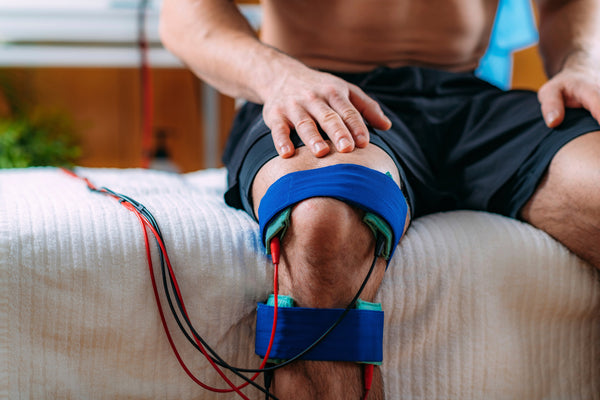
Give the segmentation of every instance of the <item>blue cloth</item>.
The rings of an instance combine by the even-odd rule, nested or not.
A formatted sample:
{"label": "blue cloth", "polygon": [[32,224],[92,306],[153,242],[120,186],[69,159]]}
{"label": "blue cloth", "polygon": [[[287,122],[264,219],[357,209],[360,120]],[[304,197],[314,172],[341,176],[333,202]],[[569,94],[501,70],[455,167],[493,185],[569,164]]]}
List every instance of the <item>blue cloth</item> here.
{"label": "blue cloth", "polygon": [[390,226],[393,232],[392,249],[390,259],[396,246],[403,234],[408,207],[405,197],[393,179],[382,173],[363,166],[351,164],[340,164],[316,169],[295,172],[285,175],[272,184],[263,197],[259,206],[258,215],[262,242],[266,247],[266,229],[273,219],[282,211],[303,200],[314,197],[329,197],[337,199],[377,215],[385,220]]}
{"label": "blue cloth", "polygon": [[[330,361],[343,361],[373,363],[380,363],[383,358],[383,337],[384,315],[383,311],[359,309],[351,309],[338,325],[313,349],[300,359],[307,360]],[[329,329],[344,311],[343,309],[325,309],[294,307],[279,307],[276,332],[272,349],[268,358],[273,359],[289,360],[299,354],[307,348]],[[255,352],[260,356],[265,356],[271,334],[274,307],[259,303],[257,313]]]}
{"label": "blue cloth", "polygon": [[510,88],[512,76],[512,53],[516,50],[535,44],[538,40],[538,35],[533,14],[529,0],[500,0],[487,52],[481,60],[475,75],[503,89]]}

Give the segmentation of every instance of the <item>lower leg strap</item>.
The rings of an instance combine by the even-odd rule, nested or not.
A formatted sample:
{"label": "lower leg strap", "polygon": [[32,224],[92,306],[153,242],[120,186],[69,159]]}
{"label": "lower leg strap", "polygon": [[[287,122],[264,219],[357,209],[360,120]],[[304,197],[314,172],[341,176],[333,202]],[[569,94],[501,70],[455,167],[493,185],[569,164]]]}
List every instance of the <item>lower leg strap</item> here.
{"label": "lower leg strap", "polygon": [[[377,364],[381,364],[383,356],[383,336],[384,314],[379,304],[358,301],[356,309],[352,309],[332,331],[314,348],[300,359],[306,360],[325,361],[346,361]],[[332,309],[293,307],[291,298],[284,296],[279,296],[276,334],[270,354],[270,359],[286,360],[294,357],[303,351],[316,341],[325,331],[329,329],[344,311],[343,309]],[[259,356],[265,356],[271,335],[274,309],[273,305],[258,303],[255,350]]]}

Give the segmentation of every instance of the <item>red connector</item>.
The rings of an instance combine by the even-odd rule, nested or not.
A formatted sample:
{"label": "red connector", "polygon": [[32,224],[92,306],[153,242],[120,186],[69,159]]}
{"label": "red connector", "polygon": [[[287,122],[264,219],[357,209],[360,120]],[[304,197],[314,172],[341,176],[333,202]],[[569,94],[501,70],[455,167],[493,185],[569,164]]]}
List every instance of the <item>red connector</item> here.
{"label": "red connector", "polygon": [[367,398],[372,385],[374,370],[374,365],[372,364],[365,364],[364,367],[364,385],[365,391],[364,395],[363,400],[366,400]]}
{"label": "red connector", "polygon": [[278,237],[274,237],[271,241],[270,244],[270,248],[272,259],[273,264],[279,264],[280,252],[280,241]]}

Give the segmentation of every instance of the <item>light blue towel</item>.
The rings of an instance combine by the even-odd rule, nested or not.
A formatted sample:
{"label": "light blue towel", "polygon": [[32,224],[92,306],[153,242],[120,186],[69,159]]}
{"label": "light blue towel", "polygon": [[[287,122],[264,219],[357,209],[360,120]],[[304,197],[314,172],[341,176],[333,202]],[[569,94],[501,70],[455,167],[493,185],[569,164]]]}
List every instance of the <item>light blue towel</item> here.
{"label": "light blue towel", "polygon": [[538,40],[538,35],[533,14],[529,0],[500,0],[488,49],[481,61],[476,73],[481,78],[503,89],[508,89],[511,83],[512,73],[512,53],[516,50],[535,44]]}

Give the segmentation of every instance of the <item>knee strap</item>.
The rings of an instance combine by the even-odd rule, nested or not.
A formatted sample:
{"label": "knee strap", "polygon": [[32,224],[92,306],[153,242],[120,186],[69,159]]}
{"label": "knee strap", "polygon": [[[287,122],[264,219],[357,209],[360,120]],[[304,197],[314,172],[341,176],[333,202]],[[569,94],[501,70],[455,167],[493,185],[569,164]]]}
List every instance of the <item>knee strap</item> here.
{"label": "knee strap", "polygon": [[375,235],[381,234],[387,238],[384,254],[385,259],[391,259],[396,246],[403,234],[408,207],[405,197],[396,183],[387,175],[363,166],[351,164],[340,164],[316,169],[294,172],[282,177],[272,184],[263,197],[258,209],[261,238],[268,253],[270,240],[276,236],[283,236],[288,225],[291,206],[303,200],[314,197],[332,197],[367,211],[364,221],[373,231]]}
{"label": "knee strap", "polygon": [[[344,361],[381,364],[383,356],[383,335],[384,315],[379,304],[358,301],[357,308],[350,311],[335,329],[331,331],[326,338],[300,359],[306,360],[327,361]],[[276,334],[270,354],[270,359],[287,360],[297,355],[304,350],[320,337],[337,319],[343,313],[344,309],[326,309],[293,307],[293,300],[286,296],[279,296],[278,305],[278,316]],[[259,303],[257,313],[255,352],[260,356],[265,356],[271,334],[274,307],[272,305]],[[271,295],[270,304],[274,301]]]}

